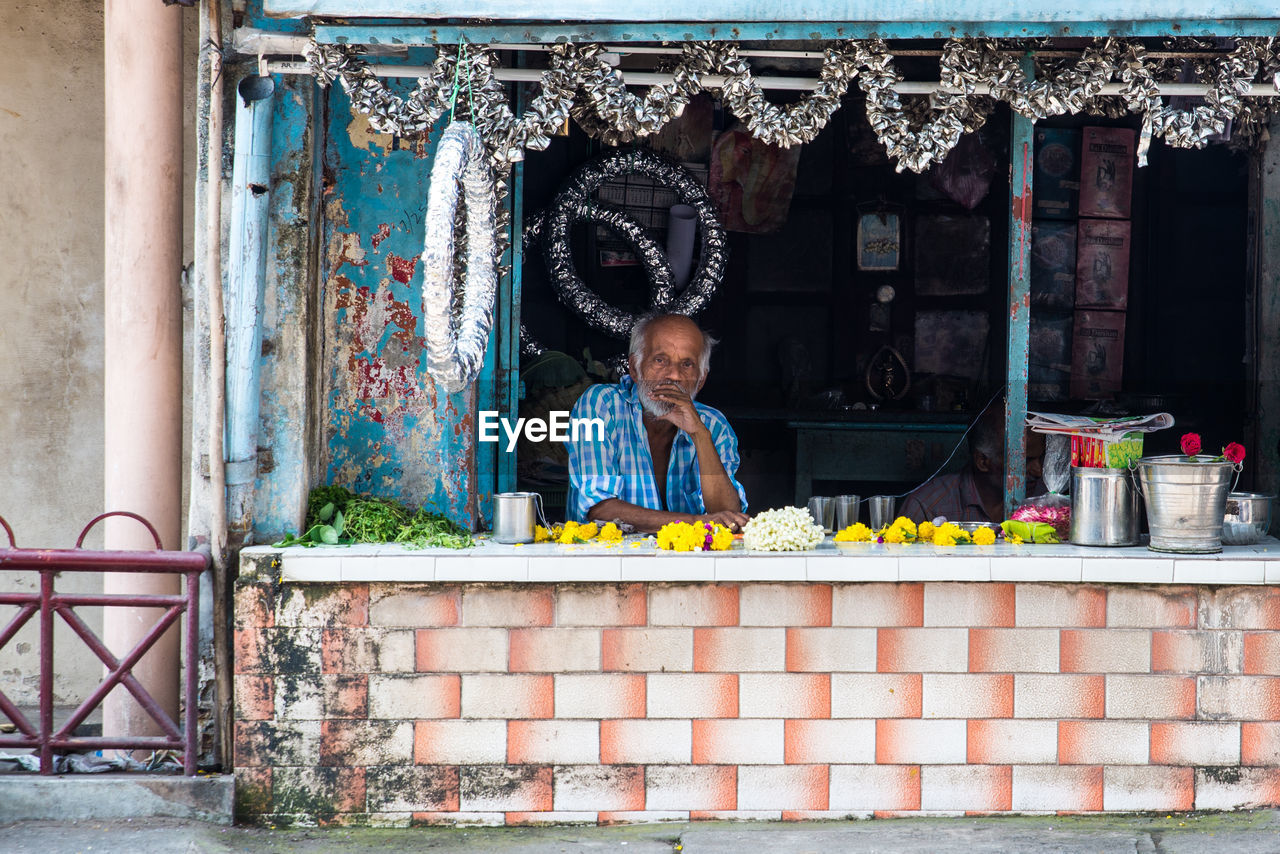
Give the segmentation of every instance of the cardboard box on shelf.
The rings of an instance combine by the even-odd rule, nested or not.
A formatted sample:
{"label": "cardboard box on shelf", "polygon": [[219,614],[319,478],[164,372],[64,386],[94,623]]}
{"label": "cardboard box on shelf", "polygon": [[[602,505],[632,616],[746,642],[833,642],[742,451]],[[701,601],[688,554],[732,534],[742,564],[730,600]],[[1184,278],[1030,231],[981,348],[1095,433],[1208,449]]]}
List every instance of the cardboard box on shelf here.
{"label": "cardboard box on shelf", "polygon": [[1034,176],[1033,217],[1047,219],[1074,219],[1077,215],[1079,191],[1081,130],[1071,128],[1036,128],[1034,138]]}
{"label": "cardboard box on shelf", "polygon": [[1079,216],[1128,219],[1131,215],[1133,170],[1135,163],[1135,131],[1123,128],[1084,127],[1083,131],[1080,178]]}
{"label": "cardboard box on shelf", "polygon": [[1080,308],[1090,307],[1123,310],[1127,307],[1131,225],[1127,220],[1081,219],[1078,228],[1078,245],[1075,278],[1075,307]]}
{"label": "cardboard box on shelf", "polygon": [[1071,310],[1075,304],[1077,265],[1077,225],[1073,222],[1051,221],[1033,221],[1032,232],[1032,251],[1030,257],[1030,301],[1033,308]]}
{"label": "cardboard box on shelf", "polygon": [[1071,373],[1071,397],[1077,399],[1099,399],[1110,398],[1120,390],[1123,376],[1124,344],[1126,312],[1089,309],[1076,311],[1072,338],[1073,353]]}

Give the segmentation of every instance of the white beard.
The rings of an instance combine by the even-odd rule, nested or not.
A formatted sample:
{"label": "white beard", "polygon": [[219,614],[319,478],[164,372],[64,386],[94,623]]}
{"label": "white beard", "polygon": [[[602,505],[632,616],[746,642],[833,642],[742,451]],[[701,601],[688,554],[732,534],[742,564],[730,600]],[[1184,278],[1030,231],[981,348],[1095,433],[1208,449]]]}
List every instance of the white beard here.
{"label": "white beard", "polygon": [[[640,379],[636,384],[639,397],[643,409],[650,415],[656,418],[660,418],[666,415],[674,408],[673,404],[659,400],[651,396],[649,390],[654,384]],[[681,388],[690,394],[690,398],[694,399],[696,395],[696,389],[692,391],[681,386]]]}

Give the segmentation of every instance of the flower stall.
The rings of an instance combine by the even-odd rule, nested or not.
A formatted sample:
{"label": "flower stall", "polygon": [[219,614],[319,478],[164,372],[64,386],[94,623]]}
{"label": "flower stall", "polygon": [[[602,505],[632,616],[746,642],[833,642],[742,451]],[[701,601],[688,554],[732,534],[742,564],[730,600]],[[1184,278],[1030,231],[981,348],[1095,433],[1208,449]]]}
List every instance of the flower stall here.
{"label": "flower stall", "polygon": [[[202,87],[204,111],[226,108],[238,133],[230,159],[269,151],[268,204],[236,211],[226,229],[262,235],[265,273],[233,265],[229,299],[252,301],[260,334],[227,329],[227,374],[253,383],[226,418],[250,432],[256,457],[219,461],[193,485],[193,505],[208,505],[219,476],[241,496],[234,612],[234,763],[240,816],[262,822],[507,824],[1217,809],[1280,804],[1280,548],[1267,530],[1277,467],[1276,150],[1280,22],[1249,0],[1215,0],[1189,18],[1183,5],[1087,0],[1009,15],[1001,3],[963,0],[941,21],[917,21],[896,3],[823,3],[800,23],[784,3],[713,2],[693,11],[662,2],[607,12],[587,0],[521,10],[490,0],[434,4],[430,18],[403,0],[255,0],[227,18],[231,80]],[[630,337],[655,312],[695,320],[703,353],[653,370],[643,360],[678,338],[672,324]],[[619,474],[597,448],[623,434],[641,438]],[[672,475],[660,483],[655,423],[663,421]],[[612,500],[660,515],[592,512]],[[202,267],[197,298],[214,292]]]}

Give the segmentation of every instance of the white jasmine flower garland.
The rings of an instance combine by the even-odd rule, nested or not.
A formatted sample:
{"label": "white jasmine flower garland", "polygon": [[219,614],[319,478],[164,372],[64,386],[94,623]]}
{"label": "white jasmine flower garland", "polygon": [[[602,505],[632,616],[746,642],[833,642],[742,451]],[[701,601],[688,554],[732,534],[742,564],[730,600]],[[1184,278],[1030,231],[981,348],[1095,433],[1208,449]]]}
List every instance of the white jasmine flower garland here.
{"label": "white jasmine flower garland", "polygon": [[765,511],[752,518],[743,529],[743,544],[746,549],[769,551],[800,551],[814,548],[824,540],[825,535],[822,526],[816,524],[806,509],[789,506]]}

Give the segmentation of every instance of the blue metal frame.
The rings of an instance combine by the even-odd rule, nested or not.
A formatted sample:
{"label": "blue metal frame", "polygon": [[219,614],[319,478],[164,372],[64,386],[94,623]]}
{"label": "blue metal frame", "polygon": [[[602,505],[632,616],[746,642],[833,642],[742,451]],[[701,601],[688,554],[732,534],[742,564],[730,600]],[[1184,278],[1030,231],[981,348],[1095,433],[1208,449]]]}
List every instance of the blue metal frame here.
{"label": "blue metal frame", "polygon": [[[1012,119],[1010,146],[1010,202],[1009,209],[1007,359],[1005,422],[1005,511],[1008,516],[1026,496],[1026,459],[1025,422],[1027,407],[1027,387],[1029,375],[1030,281],[1029,271],[1033,201],[1034,121],[1014,112]],[[1030,77],[1035,73],[1031,58],[1023,58],[1023,70]]]}
{"label": "blue metal frame", "polygon": [[[508,0],[468,0],[449,6],[446,0],[248,0],[245,24],[277,31],[310,32],[312,21],[295,16],[338,16],[364,19],[354,24],[319,24],[313,31],[321,43],[384,45],[433,45],[459,42],[529,44],[565,42],[816,41],[878,37],[888,39],[938,39],[954,37],[1274,36],[1280,33],[1276,7],[1257,0],[1066,0],[1061,3],[1018,4],[1011,0],[828,0],[815,6],[799,0],[711,0],[696,7],[676,0],[624,5],[603,0],[561,0],[554,5],[557,21],[537,20],[545,13],[540,5],[512,3]],[[1032,180],[1032,121],[1013,116],[1010,212],[1006,426],[1006,505],[1010,508],[1024,497],[1026,387],[1030,320],[1028,282]],[[443,482],[434,497],[443,508],[467,517],[468,486],[487,501],[491,484],[501,491],[515,485],[515,456],[474,446],[470,420],[455,407],[460,401],[443,402],[426,420],[436,428],[436,463],[448,463],[435,473]],[[513,274],[502,282],[494,334],[478,392],[478,402],[515,415],[519,402],[519,327],[522,251],[517,238],[509,255]],[[512,177],[513,235],[520,235],[522,168],[517,164]],[[456,468],[469,449],[476,453],[476,484]],[[358,194],[349,177],[339,175],[342,196],[354,200]],[[405,17],[439,23],[403,23]],[[621,14],[631,21],[600,20]]]}
{"label": "blue metal frame", "polygon": [[826,22],[789,21],[714,23],[608,23],[552,22],[415,25],[399,24],[318,25],[314,37],[321,43],[385,45],[420,45],[455,44],[463,40],[479,44],[491,43],[532,44],[567,42],[599,42],[762,41],[820,41],[878,37],[888,39],[941,39],[959,37],[1022,38],[1131,36],[1136,37],[1208,36],[1223,35],[1266,37],[1280,35],[1280,18],[1176,20],[1118,22],[1110,21],[1086,21],[1067,24],[1043,22],[936,23]]}

